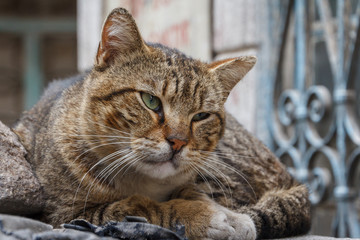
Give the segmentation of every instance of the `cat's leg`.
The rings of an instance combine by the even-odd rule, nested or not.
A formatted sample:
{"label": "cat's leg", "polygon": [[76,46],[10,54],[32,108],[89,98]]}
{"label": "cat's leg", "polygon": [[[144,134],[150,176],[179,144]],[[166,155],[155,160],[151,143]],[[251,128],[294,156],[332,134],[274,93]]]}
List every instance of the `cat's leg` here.
{"label": "cat's leg", "polygon": [[[272,152],[240,125],[237,122],[232,116],[228,114],[227,118],[225,134],[218,146],[219,158],[220,163],[218,169],[230,178],[232,183],[232,196],[237,208],[237,212],[246,214],[251,216],[256,225],[258,238],[278,238],[306,233],[310,230],[311,222],[309,193],[306,187],[297,183],[295,179],[288,173],[286,168]],[[220,196],[218,202],[226,206],[223,200],[226,196],[222,198]],[[217,189],[216,183],[212,186],[217,192],[221,192],[221,189]],[[222,179],[221,175],[215,175]]]}
{"label": "cat's leg", "polygon": [[236,213],[224,208],[209,200],[199,200],[175,199],[165,202],[157,202],[142,196],[137,195],[112,203],[99,205],[95,207],[88,208],[84,214],[77,216],[77,218],[83,218],[90,221],[95,224],[102,224],[111,220],[121,220],[126,216],[141,216],[146,218],[150,223],[159,225],[172,230],[177,224],[185,225],[186,236],[190,239],[244,239],[256,239],[256,234],[255,225],[248,215]]}
{"label": "cat's leg", "polygon": [[298,185],[287,189],[277,189],[271,190],[264,194],[256,204],[252,206],[245,206],[239,209],[237,212],[249,215],[255,223],[257,231],[257,237],[261,239],[266,238],[279,238],[293,236],[301,234],[306,234],[310,228],[311,223],[310,204],[308,200],[308,191],[305,185]]}

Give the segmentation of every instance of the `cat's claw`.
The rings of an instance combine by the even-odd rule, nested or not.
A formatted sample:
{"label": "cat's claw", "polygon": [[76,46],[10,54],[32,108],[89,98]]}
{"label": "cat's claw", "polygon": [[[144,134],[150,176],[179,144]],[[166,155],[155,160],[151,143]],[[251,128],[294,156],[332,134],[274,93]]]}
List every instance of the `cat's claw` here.
{"label": "cat's claw", "polygon": [[253,221],[248,215],[235,213],[227,209],[220,207],[222,208],[216,210],[211,220],[209,228],[207,232],[207,239],[214,239],[221,240],[219,239],[234,240],[252,240],[256,239],[256,229]]}

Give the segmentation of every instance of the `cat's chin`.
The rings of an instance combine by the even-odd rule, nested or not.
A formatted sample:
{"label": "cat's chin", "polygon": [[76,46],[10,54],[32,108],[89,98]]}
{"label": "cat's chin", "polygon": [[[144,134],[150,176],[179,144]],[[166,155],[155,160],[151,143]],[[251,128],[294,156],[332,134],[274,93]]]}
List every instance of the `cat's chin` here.
{"label": "cat's chin", "polygon": [[164,179],[175,175],[179,172],[179,168],[177,164],[172,160],[167,160],[165,161],[145,161],[142,165],[139,170],[144,174],[152,178],[159,179]]}

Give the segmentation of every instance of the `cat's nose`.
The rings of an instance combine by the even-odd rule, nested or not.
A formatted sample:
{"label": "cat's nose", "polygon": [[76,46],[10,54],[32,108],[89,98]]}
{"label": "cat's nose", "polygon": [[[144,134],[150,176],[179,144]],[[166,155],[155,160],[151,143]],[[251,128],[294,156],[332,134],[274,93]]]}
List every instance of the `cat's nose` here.
{"label": "cat's nose", "polygon": [[186,140],[183,140],[175,138],[169,138],[167,139],[170,144],[173,151],[175,152],[179,152],[182,148],[184,146],[188,143],[187,142]]}

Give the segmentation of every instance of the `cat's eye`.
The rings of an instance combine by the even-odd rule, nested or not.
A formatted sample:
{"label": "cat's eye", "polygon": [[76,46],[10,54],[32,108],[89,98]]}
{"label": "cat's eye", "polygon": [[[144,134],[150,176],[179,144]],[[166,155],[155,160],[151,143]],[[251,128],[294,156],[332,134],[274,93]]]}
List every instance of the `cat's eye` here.
{"label": "cat's eye", "polygon": [[151,95],[147,93],[142,92],[141,95],[143,101],[146,106],[150,109],[154,111],[156,111],[160,110],[161,105],[161,101],[158,97]]}
{"label": "cat's eye", "polygon": [[202,113],[199,113],[193,116],[192,121],[200,121],[205,119],[209,117],[210,115],[211,114],[204,112],[200,112]]}

